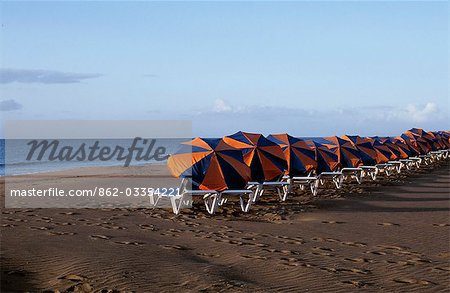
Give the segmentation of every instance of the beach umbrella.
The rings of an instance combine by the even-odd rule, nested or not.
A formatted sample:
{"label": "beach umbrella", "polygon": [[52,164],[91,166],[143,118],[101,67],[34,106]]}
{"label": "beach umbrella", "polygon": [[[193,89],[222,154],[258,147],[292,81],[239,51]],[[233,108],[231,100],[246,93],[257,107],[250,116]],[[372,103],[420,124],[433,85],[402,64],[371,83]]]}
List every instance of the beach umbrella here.
{"label": "beach umbrella", "polygon": [[371,141],[372,144],[374,149],[376,150],[377,154],[376,158],[377,164],[381,164],[389,162],[388,161],[396,159],[396,157],[388,147],[378,140],[370,137],[366,138]]}
{"label": "beach umbrella", "polygon": [[262,134],[248,133],[240,131],[230,136],[225,136],[223,139],[226,143],[242,151],[243,155],[244,161],[250,168],[251,172],[251,180],[259,182],[270,181],[278,179],[278,177],[282,176],[287,169],[288,168],[286,159],[280,146],[274,142],[265,138]]}
{"label": "beach umbrella", "polygon": [[340,166],[338,154],[338,150],[336,146],[328,146],[319,142],[316,140],[306,140],[307,144],[314,148],[315,152],[315,156],[317,164],[316,172],[319,174],[323,172],[329,172],[336,171]]}
{"label": "beach umbrella", "polygon": [[436,138],[438,142],[440,145],[441,149],[448,149],[450,146],[450,144],[448,140],[438,132],[432,132]]}
{"label": "beach umbrella", "polygon": [[349,141],[336,136],[325,137],[325,141],[326,139],[325,145],[329,147],[336,146],[337,150],[338,157],[341,167],[346,168],[355,168],[361,166],[362,162],[360,157],[360,153],[356,147]]}
{"label": "beach umbrella", "polygon": [[429,141],[424,138],[417,133],[422,133],[418,131],[413,132],[409,130],[407,131],[401,135],[402,138],[411,140],[411,143],[415,145],[416,149],[418,149],[420,153],[420,154],[424,155],[428,153],[428,152],[432,150],[432,146],[430,145]]}
{"label": "beach umbrella", "polygon": [[435,135],[440,138],[441,141],[444,146],[444,149],[449,149],[450,147],[450,134],[443,131],[437,131],[436,133],[435,131]]}
{"label": "beach umbrella", "polygon": [[275,134],[273,135],[269,135],[267,138],[272,141],[279,145],[283,151],[285,157],[287,161],[287,175],[291,176],[291,177],[304,175],[317,168],[317,163],[315,160],[315,153],[314,149],[310,146],[303,140],[299,138],[294,137],[287,134]]}
{"label": "beach umbrella", "polygon": [[341,138],[347,140],[350,142],[358,149],[359,153],[359,157],[360,157],[363,164],[367,166],[372,166],[376,164],[377,162],[377,152],[374,148],[371,140],[367,138],[358,136],[357,135],[353,136],[347,135],[345,135]]}
{"label": "beach umbrella", "polygon": [[391,142],[401,149],[401,150],[407,154],[408,158],[411,157],[417,156],[419,153],[419,152],[413,145],[409,140],[406,140],[398,136],[397,137],[391,138]]}
{"label": "beach umbrella", "polygon": [[406,159],[410,156],[408,154],[404,149],[404,148],[399,145],[394,143],[391,137],[382,137],[384,138],[380,138],[381,143],[387,146],[395,156],[395,160],[402,159]]}
{"label": "beach umbrella", "polygon": [[403,136],[397,136],[393,138],[393,141],[396,145],[397,144],[400,146],[406,145],[408,149],[407,151],[405,148],[404,148],[410,157],[413,157],[419,155],[421,152],[420,148],[417,145],[414,141],[414,140],[402,137]]}
{"label": "beach umbrella", "polygon": [[429,136],[433,136],[432,146],[434,150],[441,150],[446,149],[446,146],[443,141],[441,136],[436,132],[430,131],[431,132],[427,132],[431,135]]}
{"label": "beach umbrella", "polygon": [[173,176],[190,178],[194,189],[222,191],[228,189],[241,189],[245,187],[250,178],[250,170],[243,160],[243,156],[241,151],[227,144],[221,139],[196,138],[188,142],[182,143],[180,150],[170,156],[168,160],[168,166]]}

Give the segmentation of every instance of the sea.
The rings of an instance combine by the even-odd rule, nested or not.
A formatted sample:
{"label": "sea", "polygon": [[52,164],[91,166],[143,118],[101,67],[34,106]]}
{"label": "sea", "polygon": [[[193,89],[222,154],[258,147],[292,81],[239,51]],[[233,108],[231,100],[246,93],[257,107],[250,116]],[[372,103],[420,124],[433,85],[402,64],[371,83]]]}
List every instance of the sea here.
{"label": "sea", "polygon": [[[36,150],[31,160],[26,160],[32,146],[28,144],[31,140],[10,140],[0,139],[0,176],[9,176],[38,173],[53,171],[76,169],[83,167],[120,166],[124,166],[124,160],[111,159],[107,160],[99,160],[101,159],[79,161],[75,159],[70,161],[55,159],[57,160],[50,160],[48,150],[40,160],[37,159],[40,149]],[[85,149],[88,155],[89,151],[88,146],[92,146],[97,140],[99,148],[107,147],[113,150],[117,147],[123,147],[125,156],[128,153],[127,149],[132,145],[133,139],[102,139],[98,140],[90,139],[65,139],[58,140],[59,146],[59,150],[63,147],[72,147],[74,152],[79,148],[82,143],[86,145]],[[165,148],[165,154],[171,154],[177,151],[180,147],[180,143],[190,139],[182,139],[178,138],[176,139],[156,139],[153,150],[161,146]],[[134,156],[129,165],[136,166],[147,164],[160,164],[164,162],[153,159],[147,160],[137,160]],[[143,154],[147,151],[149,143],[145,145],[141,143],[136,146],[144,148]],[[49,142],[54,141],[49,139]]]}

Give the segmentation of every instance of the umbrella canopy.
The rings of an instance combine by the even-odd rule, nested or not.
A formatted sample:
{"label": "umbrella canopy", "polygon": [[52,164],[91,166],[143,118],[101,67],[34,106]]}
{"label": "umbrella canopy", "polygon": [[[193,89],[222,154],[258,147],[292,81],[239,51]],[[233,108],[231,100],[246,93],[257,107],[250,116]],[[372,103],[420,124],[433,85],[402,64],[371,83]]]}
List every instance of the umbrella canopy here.
{"label": "umbrella canopy", "polygon": [[398,136],[397,137],[391,138],[391,142],[401,149],[402,151],[406,153],[408,157],[418,156],[419,152],[413,145],[409,140],[406,140]]}
{"label": "umbrella canopy", "polygon": [[450,134],[448,132],[442,131],[438,131],[434,133],[436,134],[434,135],[439,136],[442,141],[442,143],[445,147],[445,149],[449,149],[450,147]]}
{"label": "umbrella canopy", "polygon": [[446,149],[446,146],[442,140],[442,137],[438,134],[432,131],[426,133],[430,134],[429,135],[433,137],[432,142],[432,146],[433,150],[441,150]]}
{"label": "umbrella canopy", "polygon": [[317,165],[316,171],[318,174],[322,172],[329,172],[336,171],[340,166],[337,147],[333,146],[328,147],[328,146],[317,141],[313,140],[306,140],[307,144],[314,148]]}
{"label": "umbrella canopy", "polygon": [[400,136],[398,136],[392,139],[395,144],[401,145],[405,145],[408,147],[408,151],[407,152],[410,157],[419,155],[421,152],[421,150],[417,145],[414,140]]}
{"label": "umbrella canopy", "polygon": [[173,176],[178,177],[186,177],[191,179],[193,188],[204,190],[215,190],[220,191],[228,189],[241,189],[245,187],[250,178],[250,170],[243,160],[243,156],[241,151],[227,144],[221,139],[196,138],[191,141],[183,143],[180,150],[168,158],[168,166]]}
{"label": "umbrella canopy", "polygon": [[360,157],[360,153],[353,143],[349,141],[336,136],[332,136],[324,139],[329,142],[324,144],[329,147],[336,146],[338,150],[338,157],[341,167],[346,168],[354,168],[358,167],[362,165],[362,161]]}
{"label": "umbrella canopy", "polygon": [[394,154],[395,158],[392,156],[391,155],[391,160],[406,159],[409,157],[408,153],[401,147],[397,144],[394,143],[391,137],[378,137],[379,141],[384,145],[388,147],[390,151]]}
{"label": "umbrella canopy", "polygon": [[287,134],[275,134],[273,135],[269,135],[267,138],[272,141],[279,145],[283,151],[285,157],[287,161],[287,175],[292,176],[300,176],[304,175],[313,170],[317,168],[317,163],[315,160],[315,150],[310,146],[304,140],[291,136]]}
{"label": "umbrella canopy", "polygon": [[374,148],[371,140],[367,138],[358,136],[353,136],[345,135],[341,138],[347,140],[350,142],[358,149],[359,153],[359,157],[360,157],[363,164],[368,166],[375,165],[377,162],[377,152]]}
{"label": "umbrella canopy", "polygon": [[379,140],[372,138],[368,137],[367,139],[371,141],[372,144],[374,149],[376,150],[377,154],[376,158],[377,164],[381,164],[386,163],[391,160],[394,160],[396,157],[388,147],[380,142]]}
{"label": "umbrella canopy", "polygon": [[423,133],[416,131],[414,132],[410,130],[409,130],[407,131],[401,135],[402,138],[411,140],[412,142],[422,155],[424,155],[428,153],[428,152],[432,150],[432,146],[430,145],[429,141],[424,138],[417,133]]}
{"label": "umbrella canopy", "polygon": [[262,135],[261,134],[247,133],[240,131],[232,135],[224,137],[223,140],[228,144],[242,151],[245,163],[250,167],[251,173],[251,180],[261,182],[274,180],[284,174],[288,167],[287,162],[281,147],[277,144],[269,140]]}

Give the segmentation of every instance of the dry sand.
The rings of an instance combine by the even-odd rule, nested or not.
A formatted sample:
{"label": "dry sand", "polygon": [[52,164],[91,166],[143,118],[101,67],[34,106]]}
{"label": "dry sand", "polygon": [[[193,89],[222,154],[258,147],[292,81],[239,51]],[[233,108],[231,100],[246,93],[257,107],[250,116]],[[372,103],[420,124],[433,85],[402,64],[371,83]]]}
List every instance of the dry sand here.
{"label": "dry sand", "polygon": [[[175,217],[169,209],[2,209],[1,232],[2,292],[45,291],[56,292],[112,292],[125,291],[148,292],[201,291],[210,292],[225,291],[266,292],[274,291],[347,292],[363,289],[374,292],[435,292],[449,290],[450,260],[449,201],[450,172],[448,162],[404,175],[367,182],[362,185],[349,184],[342,190],[322,191],[317,199],[311,200],[308,193],[302,193],[281,204],[275,196],[266,196],[247,214],[240,212],[236,202],[230,202],[214,216],[207,215],[201,203]],[[4,185],[1,183],[2,204],[4,199]],[[59,180],[76,180],[69,175]]]}

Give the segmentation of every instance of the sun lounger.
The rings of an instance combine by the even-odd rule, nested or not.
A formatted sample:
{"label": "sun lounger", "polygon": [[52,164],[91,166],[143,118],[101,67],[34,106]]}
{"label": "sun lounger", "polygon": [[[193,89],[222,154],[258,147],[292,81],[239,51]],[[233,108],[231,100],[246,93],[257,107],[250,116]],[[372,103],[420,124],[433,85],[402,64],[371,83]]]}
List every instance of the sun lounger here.
{"label": "sun lounger", "polygon": [[422,163],[424,163],[426,165],[430,165],[428,164],[432,163],[432,159],[430,155],[426,154],[428,155],[419,155],[419,159],[420,158],[422,159]]}
{"label": "sun lounger", "polygon": [[[178,215],[183,204],[188,206],[191,202],[192,196],[202,196],[204,201],[205,206],[209,214],[214,214],[219,206],[223,204],[227,201],[227,197],[231,195],[235,196],[239,196],[241,208],[243,212],[248,212],[251,204],[253,202],[254,192],[248,189],[238,190],[226,190],[221,192],[214,190],[191,190],[187,188],[189,182],[187,178],[183,178],[178,189],[178,194],[172,195],[164,195],[160,194],[156,195],[152,194],[150,197],[150,202],[153,206],[157,206],[159,202],[162,198],[166,198],[170,200],[173,212]],[[243,197],[248,196],[248,201]]]}
{"label": "sun lounger", "polygon": [[376,177],[378,173],[378,168],[374,166],[360,166],[359,169],[360,167],[363,171],[362,173],[362,177],[369,176],[372,180],[376,180]]}
{"label": "sun lounger", "polygon": [[384,172],[386,176],[390,176],[391,175],[394,170],[395,172],[395,166],[391,164],[387,163],[383,163],[385,164],[378,164],[374,166],[378,169],[378,173]]}
{"label": "sun lounger", "polygon": [[[252,202],[254,202],[254,191],[250,189],[243,189],[241,190],[226,190],[219,193],[218,197],[217,206],[214,207],[216,208],[219,206],[221,206],[227,202],[228,196],[239,196],[240,203],[241,209],[244,212],[248,212],[250,209]],[[214,210],[210,213],[212,214],[216,211]],[[247,200],[244,196],[248,196]]]}
{"label": "sun lounger", "polygon": [[304,190],[308,185],[310,189],[313,196],[316,196],[318,191],[319,183],[319,177],[310,175],[308,176],[303,176],[289,177],[288,176],[287,181],[289,184],[289,192],[293,191],[292,190],[292,187],[296,184],[298,184],[301,190]]}
{"label": "sun lounger", "polygon": [[401,173],[401,170],[404,165],[401,161],[388,161],[388,164],[390,164],[394,166],[394,170],[398,172],[396,173]]}
{"label": "sun lounger", "polygon": [[443,152],[439,151],[431,151],[429,154],[433,160],[433,161],[440,160],[443,158]]}
{"label": "sun lounger", "polygon": [[348,177],[353,178],[357,181],[358,184],[361,184],[362,180],[363,169],[361,168],[344,168],[339,172],[341,172],[343,176],[343,180],[345,181]]}
{"label": "sun lounger", "polygon": [[400,162],[405,166],[407,170],[411,170],[415,165],[416,167],[416,161],[409,158],[407,159],[400,159],[399,162]]}
{"label": "sun lounger", "polygon": [[324,185],[327,180],[331,180],[335,185],[337,189],[340,189],[341,188],[343,183],[344,177],[342,172],[323,172],[318,175],[319,179],[320,185]]}
{"label": "sun lounger", "polygon": [[420,168],[420,166],[422,162],[422,158],[416,157],[410,157],[409,159],[413,161],[416,168]]}
{"label": "sun lounger", "polygon": [[247,188],[250,189],[254,190],[254,196],[253,201],[256,202],[263,194],[267,189],[272,189],[276,191],[281,201],[285,201],[290,191],[289,185],[291,184],[285,181],[269,181],[261,183],[257,182],[249,182]]}

